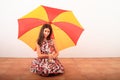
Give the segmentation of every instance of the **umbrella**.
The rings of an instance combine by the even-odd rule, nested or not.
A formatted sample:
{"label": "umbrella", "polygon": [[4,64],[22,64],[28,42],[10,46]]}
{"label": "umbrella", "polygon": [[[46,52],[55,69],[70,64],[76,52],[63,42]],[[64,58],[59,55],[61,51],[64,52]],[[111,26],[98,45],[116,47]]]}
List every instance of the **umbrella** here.
{"label": "umbrella", "polygon": [[18,39],[22,40],[24,42],[34,50],[36,49],[36,41],[38,37],[40,29],[43,24],[47,23],[51,24],[53,30],[53,34],[55,39],[56,47],[57,45],[58,50],[62,50],[66,48],[71,47],[76,45],[79,38],[84,29],[82,27],[75,17],[72,11],[68,10],[64,10],[41,5],[42,6],[40,6],[27,14],[22,17],[18,19],[18,27],[19,25],[18,32]]}

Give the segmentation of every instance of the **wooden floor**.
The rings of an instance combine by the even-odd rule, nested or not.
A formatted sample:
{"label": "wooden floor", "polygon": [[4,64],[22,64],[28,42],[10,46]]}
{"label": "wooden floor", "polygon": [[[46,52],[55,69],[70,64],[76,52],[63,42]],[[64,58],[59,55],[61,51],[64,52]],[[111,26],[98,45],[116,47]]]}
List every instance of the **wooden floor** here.
{"label": "wooden floor", "polygon": [[31,63],[31,61],[34,59],[32,58],[0,58],[0,80],[120,80],[120,58],[61,58],[59,59],[64,66],[65,70],[65,73],[61,75],[49,77],[42,77],[38,75],[34,74],[29,71]]}

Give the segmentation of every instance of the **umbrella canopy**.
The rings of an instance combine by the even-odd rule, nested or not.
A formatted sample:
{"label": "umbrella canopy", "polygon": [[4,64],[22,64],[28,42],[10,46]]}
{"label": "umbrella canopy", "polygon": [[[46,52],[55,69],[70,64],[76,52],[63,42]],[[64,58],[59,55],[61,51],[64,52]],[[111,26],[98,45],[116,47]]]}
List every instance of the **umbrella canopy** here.
{"label": "umbrella canopy", "polygon": [[40,6],[34,10],[22,17],[23,18],[18,19],[19,28],[18,33],[18,39],[22,40],[24,42],[34,50],[35,50],[36,46],[36,42],[39,34],[40,29],[42,25],[47,23],[51,24],[53,31],[53,33],[55,40],[56,45],[59,51],[60,50],[73,46],[75,46],[76,45],[79,38],[83,30],[84,30],[73,14],[72,11],[59,9],[45,6],[41,5],[43,6]]}

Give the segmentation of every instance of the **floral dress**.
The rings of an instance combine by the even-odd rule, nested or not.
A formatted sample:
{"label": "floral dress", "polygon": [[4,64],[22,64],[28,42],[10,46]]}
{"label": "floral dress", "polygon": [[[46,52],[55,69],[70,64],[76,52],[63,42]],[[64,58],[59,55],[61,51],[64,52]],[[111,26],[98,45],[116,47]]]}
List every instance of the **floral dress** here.
{"label": "floral dress", "polygon": [[[31,69],[30,67],[31,72],[36,73],[42,76],[49,76],[51,74],[55,74],[64,73],[64,67],[63,66],[58,59],[58,58],[53,59],[51,60],[47,58],[35,58],[32,62]],[[51,54],[55,52],[56,51],[52,40],[45,40],[47,41],[43,41],[41,48],[40,46],[41,52],[43,54]]]}

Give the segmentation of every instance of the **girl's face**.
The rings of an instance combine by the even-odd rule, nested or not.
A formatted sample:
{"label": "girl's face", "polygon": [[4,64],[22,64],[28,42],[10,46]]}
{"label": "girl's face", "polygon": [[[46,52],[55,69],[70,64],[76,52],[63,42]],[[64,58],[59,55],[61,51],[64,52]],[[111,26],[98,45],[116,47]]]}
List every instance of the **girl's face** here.
{"label": "girl's face", "polygon": [[45,38],[47,38],[48,37],[50,33],[50,29],[49,28],[45,28],[43,32]]}

